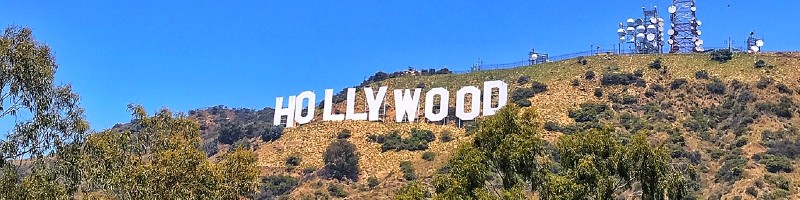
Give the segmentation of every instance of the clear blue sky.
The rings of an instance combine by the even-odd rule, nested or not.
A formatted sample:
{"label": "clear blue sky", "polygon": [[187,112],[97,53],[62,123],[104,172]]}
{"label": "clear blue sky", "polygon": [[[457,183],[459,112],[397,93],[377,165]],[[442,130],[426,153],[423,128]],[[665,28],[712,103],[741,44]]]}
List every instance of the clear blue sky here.
{"label": "clear blue sky", "polygon": [[[363,79],[377,71],[396,71],[411,66],[422,68],[440,68],[447,65],[451,70],[465,70],[480,57],[487,64],[524,60],[532,47],[552,55],[588,50],[592,44],[606,47],[617,42],[616,31],[618,23],[630,17],[641,16],[641,6],[659,6],[662,16],[667,17],[668,0],[610,1],[434,1],[272,1],[233,3],[220,3],[216,1],[81,1],[77,2],[49,1],[0,1],[0,24],[32,27],[35,37],[51,46],[60,66],[57,76],[60,83],[70,83],[82,99],[81,103],[94,130],[100,130],[131,119],[125,108],[128,103],[139,103],[151,110],[165,107],[184,112],[192,109],[218,105],[259,109],[274,106],[275,97],[293,95],[305,90],[314,90],[319,96],[326,87],[337,90],[360,83]],[[800,1],[792,0],[751,1],[731,0],[698,0],[698,18],[704,22],[701,28],[706,47],[723,46],[730,35],[740,47],[751,30],[766,39],[766,50],[799,50],[800,44],[798,24]]]}

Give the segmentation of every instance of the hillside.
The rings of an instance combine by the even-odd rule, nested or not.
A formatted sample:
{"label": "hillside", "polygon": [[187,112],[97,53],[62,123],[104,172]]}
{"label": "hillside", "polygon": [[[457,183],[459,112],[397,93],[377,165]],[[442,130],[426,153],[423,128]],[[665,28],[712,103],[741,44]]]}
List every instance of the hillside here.
{"label": "hillside", "polygon": [[[750,54],[734,54],[733,59],[723,63],[710,60],[708,54],[688,54],[595,56],[504,70],[481,71],[469,73],[420,76],[403,76],[366,84],[374,87],[388,86],[389,90],[411,88],[423,85],[427,88],[444,87],[453,94],[460,86],[481,86],[484,80],[503,80],[509,84],[509,104],[516,101],[512,97],[526,98],[537,112],[541,131],[548,142],[556,142],[560,136],[596,127],[609,126],[614,128],[616,134],[625,136],[640,131],[648,132],[652,140],[667,146],[672,153],[673,163],[683,165],[690,174],[696,174],[694,195],[699,199],[710,197],[728,199],[739,197],[746,199],[799,198],[800,176],[796,169],[800,155],[800,143],[798,139],[798,95],[800,83],[800,53],[769,53],[756,56]],[[317,122],[283,130],[282,136],[273,142],[265,142],[253,136],[250,140],[256,152],[264,175],[289,175],[299,180],[298,187],[286,196],[293,198],[329,196],[326,185],[342,185],[351,199],[389,199],[395,190],[407,183],[399,166],[401,161],[411,161],[421,182],[430,187],[431,178],[437,169],[443,167],[458,142],[467,142],[472,139],[465,130],[452,124],[445,126],[422,123],[332,122]],[[361,157],[359,179],[353,183],[319,179],[318,173],[322,166],[322,156],[326,146],[334,141],[341,130],[349,130],[352,134],[347,140],[354,143]],[[426,150],[438,154],[433,161],[422,160],[423,151],[381,151],[381,145],[368,139],[372,135],[398,131],[407,138],[413,128],[433,131],[437,137]],[[546,90],[528,97],[518,90],[529,88],[534,81],[548,86]],[[297,168],[285,164],[292,155],[302,160]],[[445,131],[452,134],[454,141],[442,142],[438,137]],[[363,94],[359,90],[356,110],[364,110]],[[368,177],[375,177],[380,184],[371,190],[368,186]],[[765,67],[755,67],[756,59],[765,61]],[[344,103],[339,103],[336,108],[343,114]],[[650,64],[660,58],[660,68]],[[388,112],[386,118],[393,119],[394,113]],[[386,99],[393,99],[392,93],[388,91]],[[606,106],[603,110],[593,110],[597,106]],[[207,123],[211,128],[216,123]],[[387,101],[390,108],[393,101]]]}

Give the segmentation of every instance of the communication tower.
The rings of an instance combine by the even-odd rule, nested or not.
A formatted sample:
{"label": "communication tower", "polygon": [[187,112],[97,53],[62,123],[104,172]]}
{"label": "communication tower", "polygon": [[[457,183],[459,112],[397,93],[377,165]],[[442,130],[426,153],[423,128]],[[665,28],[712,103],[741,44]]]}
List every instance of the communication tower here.
{"label": "communication tower", "polygon": [[763,39],[759,38],[757,38],[753,35],[755,34],[754,32],[750,32],[750,36],[748,37],[747,42],[748,53],[756,53],[762,51],[762,46],[763,48],[764,43]]}
{"label": "communication tower", "polygon": [[667,32],[670,38],[667,42],[671,45],[670,49],[670,53],[677,53],[700,52],[704,52],[703,41],[700,37],[703,33],[697,28],[702,25],[702,22],[696,18],[696,12],[697,8],[694,0],[673,0],[672,5],[667,9],[670,14],[671,22],[671,29]]}
{"label": "communication tower", "polygon": [[620,50],[622,49],[621,44],[624,43],[633,44],[635,48],[633,53],[644,54],[662,53],[662,49],[664,44],[663,31],[664,33],[664,19],[658,16],[657,7],[654,6],[652,10],[648,10],[644,7],[642,7],[643,17],[635,19],[631,18],[627,19],[625,23],[620,23],[617,32],[620,42]]}

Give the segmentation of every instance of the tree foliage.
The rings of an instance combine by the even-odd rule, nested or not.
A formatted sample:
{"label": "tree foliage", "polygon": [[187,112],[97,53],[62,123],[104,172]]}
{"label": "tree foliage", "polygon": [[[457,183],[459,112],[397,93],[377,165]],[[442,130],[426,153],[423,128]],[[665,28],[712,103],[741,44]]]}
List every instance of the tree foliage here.
{"label": "tree foliage", "polygon": [[86,193],[97,193],[118,199],[237,199],[241,196],[249,196],[253,194],[257,169],[254,164],[256,160],[255,154],[249,150],[238,148],[223,156],[219,164],[212,164],[207,160],[204,152],[200,150],[199,126],[197,122],[180,115],[175,116],[168,110],[161,110],[150,118],[142,107],[132,105],[128,107],[134,115],[132,129],[123,131],[109,130],[95,134],[89,137],[80,158],[80,164],[85,184],[82,190]]}

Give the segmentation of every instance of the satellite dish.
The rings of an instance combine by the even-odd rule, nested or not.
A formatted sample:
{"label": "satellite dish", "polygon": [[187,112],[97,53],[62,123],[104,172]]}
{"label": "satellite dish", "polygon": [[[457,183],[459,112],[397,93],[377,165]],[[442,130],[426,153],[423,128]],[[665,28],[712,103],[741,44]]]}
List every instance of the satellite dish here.
{"label": "satellite dish", "polygon": [[662,26],[658,26],[658,31],[663,34],[664,28],[663,24]]}
{"label": "satellite dish", "polygon": [[669,13],[672,14],[676,13],[677,9],[677,7],[673,5],[669,7],[668,10]]}
{"label": "satellite dish", "polygon": [[695,20],[695,22],[697,26],[701,26],[702,25],[702,21],[698,20]]}
{"label": "satellite dish", "polygon": [[700,52],[704,51],[704,48],[701,46],[697,46],[694,48],[696,52]]}
{"label": "satellite dish", "polygon": [[646,26],[640,25],[636,27],[637,32],[641,33],[645,32],[646,28],[644,27]]}
{"label": "satellite dish", "polygon": [[635,20],[632,18],[628,18],[626,22],[628,26],[634,26]]}
{"label": "satellite dish", "polygon": [[697,10],[695,6],[693,6],[689,9],[693,12],[697,12],[695,11]]}
{"label": "satellite dish", "polygon": [[642,40],[644,40],[646,36],[645,35],[644,33],[638,33],[636,36],[637,39],[641,41]]}
{"label": "satellite dish", "polygon": [[654,17],[651,17],[650,19],[650,23],[654,24],[658,23],[658,19]]}
{"label": "satellite dish", "polygon": [[632,34],[636,31],[634,27],[627,27],[626,31],[628,34]]}
{"label": "satellite dish", "polygon": [[699,46],[703,45],[704,42],[702,41],[704,40],[698,39],[699,40],[695,41],[695,46]]}
{"label": "satellite dish", "polygon": [[748,53],[753,53],[753,51],[751,50],[747,50]]}
{"label": "satellite dish", "polygon": [[667,33],[669,34],[667,35],[675,35],[676,32],[672,29],[669,29]]}
{"label": "satellite dish", "polygon": [[624,36],[626,33],[625,34],[625,29],[620,28],[620,29],[617,30],[618,35],[620,36]]}
{"label": "satellite dish", "polygon": [[757,46],[751,46],[750,49],[754,52],[759,52],[760,48]]}
{"label": "satellite dish", "polygon": [[755,43],[757,47],[763,47],[764,43],[763,40],[760,39],[755,42]]}
{"label": "satellite dish", "polygon": [[643,23],[644,23],[642,19],[636,19],[635,21],[636,25],[643,25]]}
{"label": "satellite dish", "polygon": [[537,60],[538,56],[538,54],[536,53],[534,53],[530,55],[531,60]]}
{"label": "satellite dish", "polygon": [[651,33],[646,35],[646,39],[649,41],[654,41],[656,37],[656,35]]}
{"label": "satellite dish", "polygon": [[622,43],[626,42],[626,37],[623,36],[619,38],[620,43]]}
{"label": "satellite dish", "polygon": [[647,32],[651,32],[651,33],[656,31],[657,29],[655,25],[651,24],[652,25],[648,25],[647,28]]}
{"label": "satellite dish", "polygon": [[669,39],[668,42],[668,44],[672,45],[674,42],[674,40],[673,39]]}
{"label": "satellite dish", "polygon": [[664,27],[662,26],[666,26],[665,25],[664,21],[660,21],[659,20],[658,25]]}
{"label": "satellite dish", "polygon": [[702,35],[702,34],[701,30],[696,30],[695,32],[698,36]]}

